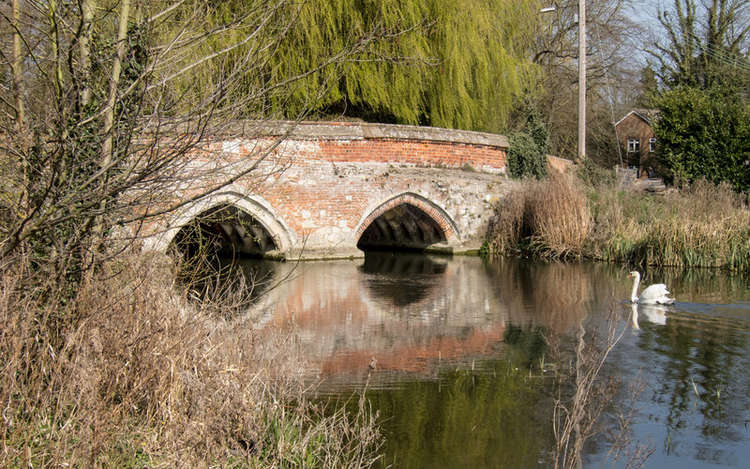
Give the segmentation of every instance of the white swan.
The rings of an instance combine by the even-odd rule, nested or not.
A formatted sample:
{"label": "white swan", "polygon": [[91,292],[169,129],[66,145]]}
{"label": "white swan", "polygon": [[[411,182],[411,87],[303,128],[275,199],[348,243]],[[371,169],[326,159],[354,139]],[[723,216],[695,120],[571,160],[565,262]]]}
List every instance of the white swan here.
{"label": "white swan", "polygon": [[640,297],[638,294],[638,289],[641,277],[639,272],[634,271],[629,273],[628,278],[633,277],[634,281],[631,296],[631,301],[634,303],[649,305],[661,304],[666,305],[673,304],[675,300],[669,297],[670,293],[665,284],[654,284],[649,286],[641,292]]}

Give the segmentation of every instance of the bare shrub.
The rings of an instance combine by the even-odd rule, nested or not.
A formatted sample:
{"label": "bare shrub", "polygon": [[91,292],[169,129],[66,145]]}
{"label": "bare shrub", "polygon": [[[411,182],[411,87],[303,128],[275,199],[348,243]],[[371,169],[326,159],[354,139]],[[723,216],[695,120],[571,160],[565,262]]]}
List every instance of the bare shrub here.
{"label": "bare shrub", "polygon": [[40,306],[16,293],[13,273],[3,273],[0,294],[0,352],[5,359],[0,387],[4,424],[4,450],[0,455],[0,465],[39,467],[64,463],[76,466],[174,466],[206,467],[212,465],[351,467],[366,467],[374,463],[382,441],[373,415],[363,403],[355,416],[310,402],[302,376],[305,361],[296,350],[295,330],[260,336],[248,322],[224,320],[189,302],[176,284],[174,270],[167,257],[141,255],[106,264],[96,279],[80,290],[75,303],[81,321],[60,330],[63,346],[57,351],[49,345],[53,339],[35,324]]}
{"label": "bare shrub", "polygon": [[[622,393],[622,382],[619,373],[603,373],[605,363],[625,332],[625,328],[618,328],[615,312],[610,310],[605,332],[594,328],[587,332],[582,319],[578,324],[574,349],[566,354],[558,341],[548,338],[552,357],[562,363],[568,362],[568,366],[560,368],[555,385],[556,394],[553,411],[553,432],[555,437],[554,468],[581,468],[585,443],[592,437],[605,431],[611,445],[608,457],[611,462],[623,460],[627,467],[641,467],[654,448],[632,441],[630,435],[631,425],[638,396],[643,388],[643,382],[639,380],[632,382],[626,392],[627,398],[624,406],[616,406],[616,400]],[[608,429],[604,429],[603,416],[609,414],[613,422]]]}

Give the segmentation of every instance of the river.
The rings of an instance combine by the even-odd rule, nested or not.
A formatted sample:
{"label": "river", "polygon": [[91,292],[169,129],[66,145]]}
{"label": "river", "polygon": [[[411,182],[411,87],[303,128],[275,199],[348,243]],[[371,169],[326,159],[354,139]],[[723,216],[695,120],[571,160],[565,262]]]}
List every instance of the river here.
{"label": "river", "polygon": [[[627,300],[632,285],[623,266],[601,264],[550,264],[507,260],[489,263],[473,257],[437,257],[411,254],[371,253],[365,259],[281,264],[246,262],[243,266],[256,280],[256,302],[250,314],[257,329],[292,328],[306,361],[307,377],[319,398],[351,403],[362,392],[379,416],[386,439],[382,465],[400,468],[468,467],[515,468],[551,466],[555,445],[552,424],[556,381],[566,364],[554,362],[571,350],[579,324],[585,327],[587,344],[604,336],[610,324],[621,337],[599,375],[620,383],[611,406],[606,407],[597,431],[584,446],[584,467],[626,467],[636,448],[648,455],[645,467],[667,468],[714,467],[747,467],[750,453],[750,295],[749,277],[712,271],[644,271],[644,283],[667,283],[678,302],[666,309],[639,307],[635,318]],[[632,410],[629,429],[618,431],[618,415]],[[618,440],[625,449],[614,459]]]}

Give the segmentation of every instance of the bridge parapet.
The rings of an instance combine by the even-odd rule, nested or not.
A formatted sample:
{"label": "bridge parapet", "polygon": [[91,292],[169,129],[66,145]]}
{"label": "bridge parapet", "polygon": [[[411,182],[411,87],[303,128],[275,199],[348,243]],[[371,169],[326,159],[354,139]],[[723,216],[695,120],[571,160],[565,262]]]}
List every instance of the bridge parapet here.
{"label": "bridge parapet", "polygon": [[304,121],[300,122],[284,121],[235,121],[227,126],[216,135],[233,137],[240,136],[256,137],[261,136],[287,136],[294,139],[310,139],[314,140],[339,139],[379,139],[416,140],[463,144],[483,145],[504,148],[508,148],[508,139],[502,135],[473,131],[407,125],[355,122]]}
{"label": "bridge parapet", "polygon": [[314,142],[319,145],[318,151],[312,152],[306,156],[335,162],[382,162],[394,164],[456,168],[469,167],[483,172],[500,173],[505,172],[508,141],[505,136],[480,132],[416,126],[354,122],[299,122],[276,121],[259,123],[251,121],[237,121],[213,138],[222,141],[226,148],[235,148],[239,153],[240,144],[248,138],[276,139],[283,136],[287,142]]}

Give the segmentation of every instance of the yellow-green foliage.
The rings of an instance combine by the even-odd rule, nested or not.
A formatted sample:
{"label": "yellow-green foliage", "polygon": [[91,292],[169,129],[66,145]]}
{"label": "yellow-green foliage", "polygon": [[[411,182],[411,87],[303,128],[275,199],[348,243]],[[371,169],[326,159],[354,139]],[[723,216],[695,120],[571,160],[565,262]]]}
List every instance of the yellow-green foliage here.
{"label": "yellow-green foliage", "polygon": [[[538,70],[529,60],[528,47],[532,42],[539,15],[536,0],[464,0],[459,2],[439,0],[321,0],[302,2],[269,2],[265,0],[229,0],[205,8],[203,25],[206,31],[237,18],[256,7],[267,5],[244,20],[242,26],[196,42],[195,53],[184,55],[169,71],[178,70],[196,56],[241,42],[251,34],[256,36],[241,47],[192,69],[176,82],[175,96],[207,89],[231,73],[243,73],[243,84],[239,88],[228,90],[231,102],[246,101],[245,115],[295,118],[307,110],[325,113],[329,110],[355,116],[367,114],[386,117],[402,123],[482,130],[504,129],[511,109],[523,92],[536,86]],[[288,82],[261,101],[249,99],[258,89]],[[162,42],[180,28],[180,15],[160,31]],[[203,0],[193,0],[185,9],[186,14]],[[282,5],[272,14],[267,14],[269,5]],[[243,63],[249,51],[253,56],[252,63]],[[354,55],[345,55],[351,49],[358,49]],[[375,39],[363,46],[362,39]],[[328,65],[331,57],[339,57]]]}

